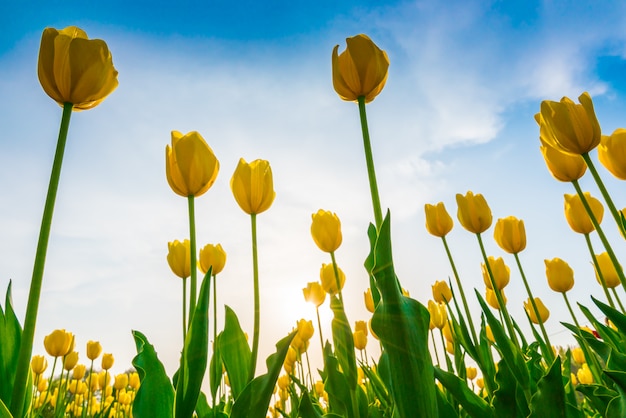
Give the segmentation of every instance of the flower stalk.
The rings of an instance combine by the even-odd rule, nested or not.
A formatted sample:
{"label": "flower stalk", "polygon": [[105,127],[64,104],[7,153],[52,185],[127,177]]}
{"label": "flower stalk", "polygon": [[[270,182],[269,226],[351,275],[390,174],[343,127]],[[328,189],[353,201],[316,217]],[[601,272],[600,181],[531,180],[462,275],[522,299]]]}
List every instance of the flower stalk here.
{"label": "flower stalk", "polygon": [[249,375],[249,382],[253,379],[255,374],[259,343],[260,321],[260,296],[259,285],[258,262],[257,240],[256,213],[250,214],[251,220],[252,241],[253,269],[254,302],[254,322],[253,339]]}
{"label": "flower stalk", "polygon": [[365,101],[365,96],[359,96],[358,99],[359,112],[362,131],[364,148],[369,182],[372,201],[376,226],[378,230],[382,224],[383,219],[375,171],[367,121]]}

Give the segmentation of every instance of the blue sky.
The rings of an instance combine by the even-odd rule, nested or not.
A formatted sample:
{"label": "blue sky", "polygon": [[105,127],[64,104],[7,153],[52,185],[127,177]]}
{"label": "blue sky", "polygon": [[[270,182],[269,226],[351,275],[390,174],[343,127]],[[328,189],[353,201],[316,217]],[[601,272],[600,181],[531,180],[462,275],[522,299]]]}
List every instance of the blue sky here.
{"label": "blue sky", "polygon": [[[351,321],[369,319],[361,300],[368,283],[362,264],[368,250],[366,230],[372,216],[356,105],[341,101],[332,89],[330,55],[335,44],[343,51],[346,37],[365,32],[389,54],[391,64],[386,88],[367,108],[383,208],[391,209],[395,264],[399,278],[411,295],[425,304],[431,296],[429,285],[452,275],[441,244],[424,230],[423,204],[443,201],[456,220],[455,194],[471,190],[487,197],[495,219],[512,215],[525,220],[529,246],[520,258],[534,291],[553,312],[546,327],[555,345],[573,342],[558,321],[568,321],[561,296],[550,291],[545,280],[543,259],[561,257],[571,264],[577,275],[571,298],[589,306],[589,294],[602,298],[583,239],[570,231],[563,216],[563,193],[575,193],[571,185],[559,183],[550,176],[539,152],[538,129],[533,119],[542,100],[576,99],[584,90],[591,93],[604,134],[609,134],[626,121],[626,12],[621,2],[566,1],[526,2],[449,1],[391,2],[177,2],[52,2],[4,2],[0,7],[0,98],[0,117],[4,133],[0,140],[0,288],[13,281],[15,309],[24,314],[39,225],[61,114],[60,108],[43,93],[35,75],[41,30],[76,25],[109,44],[119,76],[120,87],[96,109],[73,114],[49,250],[34,351],[43,352],[42,337],[58,327],[75,332],[79,351],[88,339],[100,339],[105,350],[115,354],[119,371],[129,366],[134,352],[131,329],[142,330],[154,344],[171,374],[176,368],[180,347],[180,281],[171,274],[166,262],[167,242],[187,237],[186,202],[170,190],[165,179],[164,152],[172,130],[200,132],[216,153],[222,167],[214,187],[197,201],[198,245],[221,242],[229,256],[225,270],[218,277],[219,319],[226,303],[236,311],[245,330],[252,332],[252,281],[248,218],[238,208],[227,186],[239,158],[269,160],[273,168],[277,197],[272,209],[258,217],[262,298],[261,366],[274,345],[301,318],[314,319],[314,308],[303,303],[301,289],[318,278],[320,264],[329,262],[309,238],[310,215],[321,208],[337,212],[343,223],[344,243],[337,253],[338,264],[347,273],[346,303]],[[477,242],[457,224],[448,239],[466,289],[484,291]],[[523,323],[523,287],[513,261],[492,240],[493,227],[485,234],[488,254],[504,257],[513,275],[507,291],[511,313]],[[623,184],[598,167],[618,207],[625,207]],[[599,197],[591,178],[584,177],[582,187]],[[624,254],[624,243],[612,234],[617,254]],[[329,323],[329,307],[322,306],[322,319]],[[612,233],[614,229],[608,216],[603,225]]]}

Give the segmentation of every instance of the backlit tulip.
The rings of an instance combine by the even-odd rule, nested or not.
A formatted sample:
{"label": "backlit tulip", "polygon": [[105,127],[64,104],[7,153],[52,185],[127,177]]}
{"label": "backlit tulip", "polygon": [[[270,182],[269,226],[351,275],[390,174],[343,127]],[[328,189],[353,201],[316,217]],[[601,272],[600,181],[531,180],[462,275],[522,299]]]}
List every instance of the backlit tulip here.
{"label": "backlit tulip", "polygon": [[188,240],[180,241],[176,240],[172,242],[168,242],[168,250],[167,261],[173,273],[181,278],[186,278],[190,276],[191,272],[190,263],[190,241]]}
{"label": "backlit tulip", "polygon": [[[573,231],[583,234],[588,234],[595,230],[595,228],[589,216],[584,207],[579,195],[577,194],[564,194],[564,208],[566,220]],[[589,192],[584,193],[585,199],[589,205],[599,225],[603,218],[604,208],[601,202],[597,199],[591,196]]]}
{"label": "backlit tulip", "polygon": [[31,362],[31,368],[33,373],[37,375],[39,375],[43,373],[46,369],[48,364],[47,360],[44,356],[40,355],[36,355],[32,357]]}
{"label": "backlit tulip", "polygon": [[371,102],[382,90],[387,80],[389,61],[387,54],[372,42],[370,38],[363,33],[346,39],[347,49],[338,55],[338,45],[334,47],[332,54],[332,69],[333,87],[342,100],[355,101],[360,97],[364,97],[366,103]]}
{"label": "backlit tulip", "polygon": [[425,204],[426,228],[431,235],[439,237],[443,237],[451,231],[453,226],[453,221],[446,209],[442,201],[435,205]]}
{"label": "backlit tulip", "polygon": [[184,135],[177,131],[171,131],[171,145],[166,145],[166,175],[169,185],[176,194],[185,197],[193,196],[198,197],[205,193],[213,184],[218,174],[219,168],[219,162],[211,149],[202,136],[195,130]]}
{"label": "backlit tulip", "polygon": [[300,319],[297,324],[297,334],[302,340],[307,341],[314,335],[314,328],[311,320]]}
{"label": "backlit tulip", "polygon": [[279,389],[283,390],[287,390],[289,387],[291,380],[289,375],[283,374],[278,378],[277,383]]}
{"label": "backlit tulip", "polygon": [[63,365],[64,369],[68,371],[73,369],[77,363],[79,357],[78,352],[74,351],[70,351],[64,358],[64,360]]}
{"label": "backlit tulip", "polygon": [[324,303],[326,297],[326,293],[322,285],[318,282],[308,282],[306,288],[303,288],[303,294],[306,301],[313,303],[317,308]]}
{"label": "backlit tulip", "polygon": [[497,220],[494,230],[494,237],[498,245],[505,251],[512,254],[518,253],[524,250],[526,246],[526,234],[523,220],[518,219],[514,216],[510,216],[505,218],[501,218]]}
{"label": "backlit tulip", "polygon": [[359,330],[358,330],[353,333],[354,348],[359,350],[363,350],[366,348],[367,342],[367,336],[363,331]]}
{"label": "backlit tulip", "polygon": [[443,281],[437,281],[431,286],[432,290],[433,298],[437,303],[445,303],[449,302],[452,298],[452,293],[450,288],[447,282]]}
{"label": "backlit tulip", "polygon": [[[334,268],[332,263],[328,264],[323,264],[320,273],[321,284],[324,290],[328,293],[332,295],[338,293],[337,284],[337,280],[335,274]],[[337,267],[338,278],[339,282],[340,290],[343,288],[345,281],[345,275],[341,269]]]}
{"label": "backlit tulip", "polygon": [[[104,353],[102,357],[102,361],[101,365],[103,370],[108,370],[113,367],[114,362],[114,358],[112,354],[110,353]],[[101,386],[106,386],[102,383],[101,381]]]}
{"label": "backlit tulip", "polygon": [[354,326],[355,331],[361,331],[366,335],[368,335],[368,329],[367,322],[365,321],[356,321],[355,324],[355,328]]}
{"label": "backlit tulip", "polygon": [[40,46],[38,64],[38,74],[39,80],[46,94],[62,106],[66,103],[71,103],[74,110],[85,110],[93,108],[102,102],[118,85],[117,72],[113,65],[111,54],[106,43],[99,39],[88,39],[87,35],[82,29],[72,26],[59,30],[47,27],[43,32]]}
{"label": "backlit tulip", "polygon": [[370,288],[369,287],[365,293],[364,291],[364,301],[366,309],[371,313],[374,313],[375,309],[372,292]]}
{"label": "backlit tulip", "polygon": [[616,177],[622,180],[626,180],[626,129],[622,128],[618,128],[609,136],[602,136],[600,144],[598,147],[598,157],[603,166]]}
{"label": "backlit tulip", "polygon": [[564,293],[570,290],[574,284],[574,273],[571,267],[563,260],[559,258],[554,258],[551,260],[544,260],[546,268],[546,275],[549,287],[556,292]]}
{"label": "backlit tulip", "polygon": [[272,171],[268,161],[258,159],[249,163],[248,164],[242,157],[231,179],[230,186],[235,199],[243,211],[249,214],[258,214],[268,210],[275,198],[275,193],[273,183]]}
{"label": "backlit tulip", "polygon": [[211,267],[212,269],[212,274],[215,275],[221,272],[225,265],[227,256],[220,243],[216,245],[211,244],[207,244],[199,251],[199,262],[198,260],[199,267],[203,274],[206,274]]}
{"label": "backlit tulip", "polygon": [[69,353],[71,350],[74,337],[72,333],[67,332],[63,329],[59,329],[52,332],[52,333],[44,337],[44,346],[48,354],[53,357],[62,357]]}
{"label": "backlit tulip", "polygon": [[594,380],[593,381],[593,376],[589,367],[585,362],[577,372],[577,378],[579,383],[582,384],[592,384]]}
{"label": "backlit tulip", "polygon": [[320,249],[325,252],[332,253],[338,249],[342,242],[341,224],[338,216],[334,213],[320,209],[314,214],[312,214],[312,221],[310,230],[313,240]]}
{"label": "backlit tulip", "polygon": [[524,301],[524,308],[529,316],[531,321],[536,324],[543,323],[549,318],[550,313],[543,303],[540,298],[536,297],[535,296],[534,300],[537,310],[539,314],[539,319],[537,316],[530,300],[530,299]]}
{"label": "backlit tulip", "polygon": [[[603,278],[607,287],[610,288],[614,288],[620,285],[620,279],[616,267],[612,262],[610,257],[607,252],[600,254],[595,256],[598,263]],[[601,283],[598,275],[596,270],[596,277],[599,283]],[[621,265],[618,265],[619,268],[622,269]]]}
{"label": "backlit tulip", "polygon": [[[492,256],[489,256],[488,259],[489,266],[493,275],[493,279],[496,287],[500,290],[507,286],[510,280],[510,269],[504,262],[503,258],[501,257],[496,258]],[[485,284],[488,289],[493,289],[489,273],[484,263],[481,263],[483,278]]]}
{"label": "backlit tulip", "polygon": [[[486,296],[485,298],[488,303],[492,308],[500,310],[500,306],[495,293],[492,289],[488,288],[486,288]],[[501,295],[503,300],[503,302],[506,306],[507,300],[503,290],[500,290]]]}
{"label": "backlit tulip", "polygon": [[434,300],[429,300],[427,306],[428,311],[430,315],[430,324],[432,324],[432,328],[437,327],[435,328],[442,329],[447,322],[447,311],[445,305],[432,301]]}
{"label": "backlit tulip", "polygon": [[457,216],[462,226],[470,232],[477,233],[481,233],[485,231],[491,226],[492,220],[492,213],[485,199],[482,194],[478,194],[474,195],[470,190],[465,195],[457,194],[456,197],[458,208]]}
{"label": "backlit tulip", "polygon": [[91,341],[91,340],[87,342],[86,351],[86,355],[90,360],[94,360],[99,357],[102,351],[102,348],[100,343],[96,341]]}
{"label": "backlit tulip", "polygon": [[570,154],[560,151],[560,150],[549,145],[542,139],[540,149],[547,167],[553,177],[562,182],[570,182],[582,178],[586,171],[587,166],[583,158],[579,155]]}
{"label": "backlit tulip", "polygon": [[550,145],[564,152],[581,155],[589,152],[599,145],[601,140],[601,129],[595,114],[592,99],[586,91],[579,98],[580,105],[575,103],[567,97],[563,97],[560,102],[546,101],[541,102],[541,120],[545,125],[546,133],[542,138]]}

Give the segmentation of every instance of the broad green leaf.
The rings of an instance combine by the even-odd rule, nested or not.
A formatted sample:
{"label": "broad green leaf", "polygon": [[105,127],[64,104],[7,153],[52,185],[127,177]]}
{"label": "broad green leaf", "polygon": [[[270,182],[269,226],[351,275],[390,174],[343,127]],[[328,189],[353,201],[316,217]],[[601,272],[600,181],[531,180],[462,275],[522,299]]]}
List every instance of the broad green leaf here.
{"label": "broad green leaf", "polygon": [[579,307],[584,314],[589,320],[593,327],[603,340],[605,343],[609,344],[614,348],[618,350],[624,350],[623,343],[619,333],[599,322],[593,313],[590,312],[584,305],[578,304]]}
{"label": "broad green leaf", "polygon": [[462,406],[469,416],[476,418],[495,418],[493,407],[486,402],[483,398],[479,396],[468,386],[466,382],[454,374],[435,367],[434,372],[437,379],[455,398]]}
{"label": "broad green leaf", "polygon": [[[436,388],[436,394],[437,398],[439,415],[440,417],[451,418],[458,417],[459,415],[458,411],[455,408],[449,401],[444,393],[440,390]],[[437,369],[435,369],[435,374],[437,373]]]}
{"label": "broad green leaf", "polygon": [[[371,251],[374,261],[371,273],[375,279],[381,298],[372,319],[372,327],[389,357],[391,384],[390,388],[398,415],[402,417],[417,416],[424,418],[434,418],[438,416],[437,402],[434,381],[433,365],[428,346],[429,318],[428,310],[418,302],[402,295],[400,286],[393,267],[390,226],[390,215],[388,211],[375,241],[371,242]],[[416,396],[416,388],[419,388],[419,396]],[[375,234],[369,233],[370,239]],[[370,230],[375,227],[371,225]]]}
{"label": "broad green leaf", "polygon": [[496,374],[496,379],[497,388],[494,392],[492,404],[494,408],[496,417],[519,418],[525,418],[528,413],[528,406],[523,395],[518,396],[520,391],[518,382],[505,361],[501,360],[498,364],[498,370]]}
{"label": "broad green leaf", "polygon": [[6,406],[3,400],[0,399],[0,418],[13,418],[12,414],[10,412]]}
{"label": "broad green leaf", "polygon": [[[5,311],[2,310],[2,306],[0,304],[0,383],[0,400],[7,405],[11,402],[14,381],[17,369],[17,361],[21,341],[22,329],[16,316],[12,305],[11,290],[12,284],[9,282],[6,293],[5,304]],[[27,389],[26,393],[32,392]]]}
{"label": "broad green leaf", "polygon": [[531,412],[528,418],[540,418],[544,417],[559,418],[567,418],[566,411],[565,394],[561,372],[561,364],[560,357],[557,356],[548,372],[544,377],[540,379],[537,385],[537,390],[531,399],[530,408]]}
{"label": "broad green leaf", "polygon": [[133,331],[133,335],[135,342],[138,354],[133,358],[132,363],[139,375],[141,384],[136,394],[133,404],[133,416],[137,418],[173,418],[174,393],[174,389],[170,381],[162,364],[158,358],[153,346],[148,341],[146,337],[139,331]]}
{"label": "broad green leaf", "polygon": [[299,417],[304,418],[323,418],[323,413],[317,408],[315,408],[313,404],[307,391],[303,391],[303,394],[300,403],[298,413],[299,411]]}
{"label": "broad green leaf", "polygon": [[208,359],[208,311],[210,296],[211,267],[209,268],[202,282],[197,303],[186,338],[181,359],[175,397],[175,418],[191,418],[195,410],[203,379],[206,371]]}
{"label": "broad green leaf", "polygon": [[571,351],[569,348],[565,353],[562,366],[562,377],[564,388],[566,407],[566,414],[567,418],[584,418],[583,412],[579,409],[575,389],[571,380]]}
{"label": "broad green leaf", "polygon": [[231,390],[233,397],[236,400],[248,383],[248,379],[251,357],[251,351],[246,339],[245,334],[241,328],[237,317],[235,313],[230,307],[225,306],[225,323],[223,332],[218,337],[219,350],[228,376]]}
{"label": "broad green leaf", "polygon": [[625,315],[613,308],[596,299],[592,295],[592,300],[596,305],[616,327],[622,335],[622,340],[626,335],[626,315]]}
{"label": "broad green leaf", "polygon": [[580,384],[577,386],[577,390],[585,395],[587,399],[596,410],[604,414],[608,406],[610,401],[619,394],[615,391],[605,386],[593,383],[595,384]]}
{"label": "broad green leaf", "polygon": [[323,375],[324,377],[324,386],[325,390],[328,394],[329,402],[329,411],[343,416],[347,418],[352,418],[356,417],[356,410],[355,401],[352,396],[353,392],[350,388],[346,376],[341,372],[338,360],[333,354],[330,344],[326,344],[324,351],[324,362],[325,366]]}
{"label": "broad green leaf", "polygon": [[195,411],[198,417],[199,418],[212,418],[213,412],[211,408],[208,403],[206,396],[203,392],[200,392],[196,406]]}
{"label": "broad green leaf", "polygon": [[334,352],[339,362],[341,369],[347,380],[349,386],[353,391],[357,384],[357,369],[353,334],[341,300],[337,296],[331,295],[330,305],[334,315],[331,323],[334,347]]}
{"label": "broad green leaf", "polygon": [[626,372],[622,371],[606,370],[604,371],[616,384],[617,391],[619,395],[614,398],[609,402],[606,413],[606,418],[622,418],[626,416]]}
{"label": "broad green leaf", "polygon": [[209,368],[210,389],[213,400],[216,398],[218,389],[222,380],[223,374],[223,364],[221,356],[220,346],[217,342],[221,334],[221,332],[216,338],[216,340],[213,345],[213,354],[210,361]]}
{"label": "broad green leaf", "polygon": [[290,344],[296,334],[296,330],[289,335],[279,341],[276,345],[276,352],[268,357],[266,361],[267,369],[267,373],[253,379],[244,389],[233,405],[230,418],[265,418],[273,393],[278,377],[283,366],[286,355]]}

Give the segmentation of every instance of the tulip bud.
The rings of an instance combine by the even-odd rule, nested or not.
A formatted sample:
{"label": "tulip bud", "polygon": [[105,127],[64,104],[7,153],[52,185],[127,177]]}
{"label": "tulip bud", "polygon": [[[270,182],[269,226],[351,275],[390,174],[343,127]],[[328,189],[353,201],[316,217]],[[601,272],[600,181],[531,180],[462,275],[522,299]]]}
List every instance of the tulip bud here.
{"label": "tulip bud", "polygon": [[212,275],[218,275],[223,269],[226,262],[226,254],[221,245],[221,244],[214,245],[212,244],[208,244],[200,250],[198,265],[203,274],[206,274],[211,267],[212,269]]}
{"label": "tulip bud", "polygon": [[[345,275],[341,269],[337,267],[337,278],[335,274],[335,270],[332,263],[328,264],[323,264],[320,273],[321,284],[324,290],[328,293],[332,295],[336,294],[343,288],[345,281]],[[339,291],[337,286],[337,282],[339,282]]]}
{"label": "tulip bud", "polygon": [[[578,194],[573,195],[565,194],[564,197],[565,200],[564,209],[566,219],[571,229],[578,233],[584,234],[588,234],[595,230],[595,228],[590,217],[585,209],[581,199]],[[584,193],[585,199],[589,205],[594,216],[599,224],[600,224],[603,218],[604,208],[599,200],[591,196],[589,192]]]}
{"label": "tulip bud", "polygon": [[94,360],[99,357],[102,351],[102,348],[100,343],[96,341],[91,341],[91,340],[87,342],[86,351],[87,358],[91,359],[89,360]]}
{"label": "tulip bud", "polygon": [[456,198],[458,209],[457,216],[462,226],[470,232],[477,233],[481,233],[485,231],[491,226],[492,220],[492,216],[491,211],[485,199],[482,194],[478,194],[474,195],[472,191],[468,191],[465,196],[457,193]]}
{"label": "tulip bud", "polygon": [[429,300],[427,306],[430,316],[430,322],[434,328],[435,327],[441,330],[447,323],[447,311],[445,305]]}
{"label": "tulip bud", "polygon": [[321,306],[325,300],[326,294],[325,290],[319,282],[308,282],[306,288],[303,288],[303,293],[305,301],[313,303],[317,307]]}
{"label": "tulip bud", "polygon": [[62,106],[66,103],[72,103],[74,111],[85,110],[93,108],[102,102],[118,85],[117,77],[118,73],[113,66],[112,57],[107,45],[103,40],[97,39],[88,40],[86,32],[72,25],[59,31],[53,28],[46,28],[42,35],[38,63],[38,74],[39,80],[46,94]]}
{"label": "tulip bud", "polygon": [[[489,265],[496,287],[501,290],[508,285],[510,278],[510,269],[504,262],[502,257],[495,258],[489,255],[488,260]],[[488,289],[493,289],[491,280],[489,274],[485,264],[481,262],[481,266],[483,277],[484,283]]]}
{"label": "tulip bud", "polygon": [[516,254],[524,250],[526,246],[526,234],[523,220],[520,220],[512,216],[504,218],[500,218],[496,223],[494,231],[494,237],[498,245],[505,251],[512,254]]}
{"label": "tulip bud", "polygon": [[310,230],[314,241],[321,250],[325,252],[332,253],[338,249],[342,242],[341,224],[338,216],[334,213],[320,209],[314,214],[312,214],[312,222]]}
{"label": "tulip bud", "polygon": [[359,350],[363,350],[366,348],[367,342],[367,336],[362,330],[358,330],[353,333],[354,348]]}
{"label": "tulip bud", "polygon": [[368,329],[367,322],[365,321],[356,321],[355,324],[355,331],[362,331],[367,337],[368,333]]}
{"label": "tulip bud", "polygon": [[622,180],[626,180],[626,129],[622,128],[618,128],[609,136],[602,136],[600,144],[598,147],[598,157],[602,165],[615,177]]}
{"label": "tulip bud", "polygon": [[365,293],[364,291],[364,300],[366,309],[371,313],[374,313],[375,309],[372,292],[370,288],[369,287]]}
{"label": "tulip bud", "polygon": [[86,370],[86,366],[82,364],[78,364],[73,368],[72,377],[73,379],[80,380],[85,376]]}
{"label": "tulip bud", "polygon": [[[540,149],[547,167],[554,178],[563,182],[570,182],[582,178],[586,171],[587,166],[583,158],[579,155],[574,155],[563,152],[549,145],[542,139]],[[544,127],[542,125],[541,130],[543,131]]]}
{"label": "tulip bud", "polygon": [[451,231],[453,227],[453,221],[451,217],[448,213],[442,201],[435,205],[425,204],[426,222],[426,228],[431,235],[438,237],[443,237]]}
{"label": "tulip bud", "polygon": [[[495,293],[492,289],[488,288],[486,290],[486,300],[488,303],[492,308],[500,310],[500,306]],[[507,300],[503,290],[500,290],[503,302],[506,306]]]}
{"label": "tulip bud", "polygon": [[[104,353],[102,357],[102,363],[101,365],[103,370],[108,370],[113,367],[114,362],[114,358],[112,354],[108,353]],[[106,386],[103,384],[101,384],[101,386]]]}
{"label": "tulip bud", "polygon": [[40,355],[36,355],[32,357],[31,362],[31,368],[33,373],[37,375],[41,375],[46,369],[48,364],[46,359],[44,356]]}
{"label": "tulip bud", "polygon": [[577,375],[578,382],[581,384],[592,384],[594,380],[591,371],[588,366],[585,362],[578,371],[576,377]]}
{"label": "tulip bud", "polygon": [[124,389],[128,386],[128,376],[126,373],[122,373],[115,376],[115,378],[113,386],[117,391]]}
{"label": "tulip bud", "polygon": [[559,258],[555,258],[551,260],[544,260],[546,268],[546,274],[549,286],[553,290],[557,292],[564,293],[570,290],[574,284],[574,273],[571,267],[563,260]]}
{"label": "tulip bud", "polygon": [[137,390],[139,389],[140,385],[140,380],[139,376],[137,372],[132,372],[129,377],[129,385],[132,389]]}
{"label": "tulip bud", "polygon": [[347,39],[347,49],[338,55],[338,45],[334,47],[332,55],[332,69],[333,87],[341,99],[348,101],[357,101],[359,97],[364,97],[366,103],[371,102],[382,90],[387,80],[389,61],[386,52],[380,49],[364,33]]}
{"label": "tulip bud", "polygon": [[587,362],[586,361],[583,350],[579,347],[576,347],[571,350],[571,355],[575,362],[580,365],[581,365]]}
{"label": "tulip bud", "polygon": [[231,179],[230,186],[235,199],[243,211],[248,214],[258,214],[268,210],[275,198],[275,193],[273,183],[272,171],[268,161],[258,159],[248,164],[242,157]]}
{"label": "tulip bud", "polygon": [[524,302],[524,308],[529,316],[531,321],[536,324],[543,323],[549,318],[549,311],[542,302],[540,298],[536,297],[534,300],[537,310],[539,314],[539,319],[537,316],[530,300],[530,299]]}
{"label": "tulip bud", "polygon": [[473,380],[476,378],[477,374],[477,369],[474,367],[468,366],[470,367],[466,367],[466,375],[469,380]]}
{"label": "tulip bud", "polygon": [[68,332],[63,329],[58,329],[60,330],[55,330],[50,334],[44,338],[44,346],[48,354],[53,357],[62,357],[69,353],[71,350],[74,337],[72,333]]}
{"label": "tulip bud", "polygon": [[69,352],[64,358],[63,366],[65,370],[69,371],[73,369],[77,363],[79,357],[78,352],[74,351]]}
{"label": "tulip bud", "polygon": [[191,275],[190,246],[190,240],[185,240],[182,242],[176,240],[172,242],[168,242],[168,250],[167,261],[173,273],[179,277],[184,279]]}
{"label": "tulip bud", "polygon": [[447,282],[443,281],[437,281],[431,286],[432,290],[433,298],[437,303],[445,303],[449,302],[452,298],[452,293],[450,288]]}
{"label": "tulip bud", "polygon": [[[603,254],[596,255],[596,259],[599,266],[600,272],[605,283],[608,288],[615,288],[621,284],[620,278],[616,269],[616,268],[607,252],[601,253]],[[596,268],[596,278],[599,283],[601,283],[600,278]],[[618,268],[622,271],[622,266],[618,264]]]}

